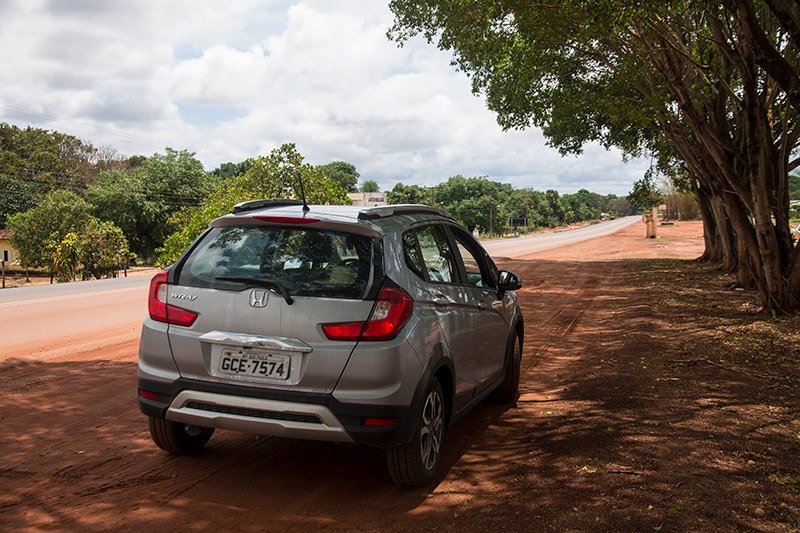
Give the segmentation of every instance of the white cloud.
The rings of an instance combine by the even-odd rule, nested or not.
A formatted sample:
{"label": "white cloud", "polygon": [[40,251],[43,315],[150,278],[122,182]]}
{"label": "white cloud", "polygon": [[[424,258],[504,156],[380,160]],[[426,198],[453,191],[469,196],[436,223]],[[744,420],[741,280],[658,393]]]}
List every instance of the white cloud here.
{"label": "white cloud", "polygon": [[384,2],[305,0],[145,1],[97,0],[8,0],[0,5],[0,54],[4,67],[0,75],[0,121],[59,130],[98,145],[114,146],[124,155],[160,153],[166,146],[194,151],[209,170],[224,162],[265,155],[284,142],[294,142],[310,163],[321,164],[340,159],[354,164],[364,179],[374,179],[386,190],[398,182],[431,185],[454,175],[480,176],[538,190],[555,189],[565,194],[583,188],[602,193],[626,194],[643,172],[643,163],[623,165],[619,155],[590,145],[585,156],[564,158],[546,145],[540,131],[502,132],[482,99],[472,95],[468,77],[452,69],[449,55],[416,39],[400,49],[384,35],[393,18]]}

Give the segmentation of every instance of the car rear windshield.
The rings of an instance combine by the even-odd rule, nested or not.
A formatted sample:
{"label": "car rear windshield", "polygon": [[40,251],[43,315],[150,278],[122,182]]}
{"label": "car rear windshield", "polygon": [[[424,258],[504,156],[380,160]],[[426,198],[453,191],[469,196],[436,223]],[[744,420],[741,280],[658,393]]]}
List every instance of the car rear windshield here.
{"label": "car rear windshield", "polygon": [[181,285],[237,290],[254,285],[284,287],[290,295],[341,298],[360,298],[365,293],[371,270],[372,239],[366,236],[340,232],[251,226],[213,228],[187,258],[181,268],[178,281]]}

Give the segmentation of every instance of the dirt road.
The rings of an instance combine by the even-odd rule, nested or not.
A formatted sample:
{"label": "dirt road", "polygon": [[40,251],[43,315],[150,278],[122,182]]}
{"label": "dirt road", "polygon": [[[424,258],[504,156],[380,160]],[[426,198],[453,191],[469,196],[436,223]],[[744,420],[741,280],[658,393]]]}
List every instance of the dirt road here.
{"label": "dirt road", "polygon": [[[698,222],[659,228],[660,239],[644,239],[644,226],[635,225],[609,237],[512,261],[499,259],[502,266],[518,272],[526,283],[520,294],[526,320],[521,397],[515,409],[484,403],[446,432],[443,466],[438,482],[423,490],[401,490],[390,481],[381,450],[217,432],[206,451],[191,457],[173,457],[154,447],[136,403],[136,342],[0,369],[0,529],[11,530],[107,531],[111,530],[178,531],[232,530],[237,531],[418,531],[449,530],[586,531],[787,530],[797,526],[799,429],[796,394],[763,386],[762,377],[728,371],[732,364],[696,364],[691,340],[698,332],[684,315],[668,321],[679,341],[668,344],[660,333],[664,317],[650,306],[660,293],[648,290],[648,272],[655,277],[665,263],[641,258],[694,258],[702,252],[702,229]],[[761,388],[765,390],[753,397],[740,395]]]}

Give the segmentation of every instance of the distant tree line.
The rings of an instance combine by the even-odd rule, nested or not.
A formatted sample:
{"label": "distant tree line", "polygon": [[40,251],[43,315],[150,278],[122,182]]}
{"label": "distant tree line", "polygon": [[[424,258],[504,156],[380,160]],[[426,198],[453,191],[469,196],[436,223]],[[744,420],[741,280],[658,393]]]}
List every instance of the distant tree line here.
{"label": "distant tree line", "polygon": [[542,192],[531,189],[515,189],[510,185],[492,181],[485,177],[467,178],[457,175],[438,185],[427,187],[397,183],[387,196],[388,203],[423,203],[442,208],[450,213],[469,230],[501,235],[512,231],[525,231],[541,228],[552,228],[575,223],[631,214],[635,209],[626,198],[619,198],[614,195],[605,196],[582,189],[576,193],[560,195],[555,189]]}
{"label": "distant tree line", "polygon": [[[377,192],[379,184],[371,179],[363,180],[353,164],[338,161],[316,166],[305,163],[293,144],[285,144],[264,156],[236,163],[225,163],[208,172],[191,151],[170,149],[148,156],[121,157],[111,148],[96,148],[72,136],[30,127],[24,128],[0,123],[0,226],[12,229],[12,241],[22,267],[43,269],[60,280],[108,276],[129,263],[168,264],[204,229],[211,219],[229,211],[235,203],[259,197],[300,197],[298,186],[301,177],[309,202],[348,204],[347,192]],[[624,198],[596,194],[583,189],[573,194],[517,188],[482,177],[454,176],[439,184],[428,187],[398,183],[387,193],[389,203],[420,203],[434,205],[452,213],[468,230],[496,234],[551,227],[631,213],[637,207]]]}

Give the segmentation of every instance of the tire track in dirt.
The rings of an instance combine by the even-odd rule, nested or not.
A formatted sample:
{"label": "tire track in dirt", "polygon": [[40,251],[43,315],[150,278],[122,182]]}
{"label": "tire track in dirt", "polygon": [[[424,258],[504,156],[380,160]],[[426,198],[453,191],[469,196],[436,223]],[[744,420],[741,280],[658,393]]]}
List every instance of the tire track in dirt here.
{"label": "tire track in dirt", "polygon": [[561,300],[562,303],[553,316],[546,320],[541,327],[545,340],[541,349],[543,355],[552,346],[569,337],[576,328],[586,312],[593,305],[594,299],[590,291],[596,287],[598,282],[597,276],[587,276],[578,281],[574,294],[570,293],[568,298]]}
{"label": "tire track in dirt", "polygon": [[[564,261],[558,262],[536,260],[516,261],[501,266],[523,275],[523,279],[530,280],[519,293],[523,314],[526,318],[525,340],[523,352],[523,365],[520,389],[520,401],[531,401],[549,399],[560,389],[541,382],[542,374],[549,375],[549,368],[562,364],[561,359],[583,349],[573,344],[571,337],[587,315],[596,305],[596,298],[602,279],[581,267],[581,263]],[[565,273],[570,283],[554,287],[550,279],[564,277]],[[536,317],[534,322],[530,317]]]}

